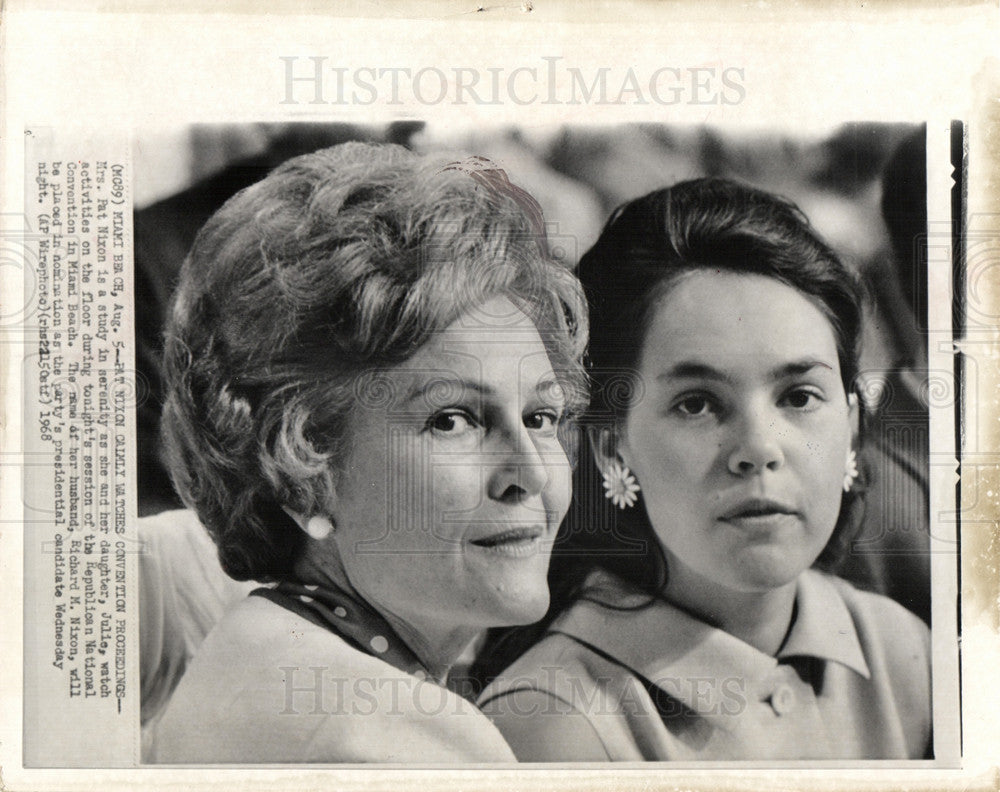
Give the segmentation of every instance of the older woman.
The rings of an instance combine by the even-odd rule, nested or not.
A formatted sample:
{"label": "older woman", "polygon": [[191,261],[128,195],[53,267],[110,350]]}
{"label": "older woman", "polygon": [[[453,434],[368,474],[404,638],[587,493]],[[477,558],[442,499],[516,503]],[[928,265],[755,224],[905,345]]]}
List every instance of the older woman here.
{"label": "older woman", "polygon": [[573,274],[547,256],[539,207],[499,171],[480,161],[449,165],[423,159],[399,147],[348,144],[290,161],[228,202],[203,228],[183,269],[166,338],[169,394],[164,413],[164,433],[174,485],[211,534],[224,569],[235,579],[268,582],[228,612],[203,643],[156,726],[153,758],[161,762],[511,761],[513,757],[501,736],[478,710],[442,686],[450,666],[484,627],[530,623],[546,611],[548,551],[570,500],[570,471],[559,428],[582,394],[579,359],[585,339],[585,314]]}

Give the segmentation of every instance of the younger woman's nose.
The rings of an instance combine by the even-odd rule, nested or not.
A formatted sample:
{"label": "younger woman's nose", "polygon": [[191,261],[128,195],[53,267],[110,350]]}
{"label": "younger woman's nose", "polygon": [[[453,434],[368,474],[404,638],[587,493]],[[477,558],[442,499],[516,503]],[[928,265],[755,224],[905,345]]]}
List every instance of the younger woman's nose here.
{"label": "younger woman's nose", "polygon": [[728,469],[735,475],[744,476],[768,470],[777,470],[785,463],[781,442],[778,418],[765,409],[754,409],[734,420],[732,426],[733,431],[732,448],[728,458]]}

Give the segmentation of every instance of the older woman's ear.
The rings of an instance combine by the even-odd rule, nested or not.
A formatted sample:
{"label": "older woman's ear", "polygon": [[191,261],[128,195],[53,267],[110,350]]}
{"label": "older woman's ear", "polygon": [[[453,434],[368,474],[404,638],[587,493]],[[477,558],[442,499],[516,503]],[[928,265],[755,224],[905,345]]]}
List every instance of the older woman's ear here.
{"label": "older woman's ear", "polygon": [[315,514],[307,518],[307,517],[286,507],[282,507],[285,512],[294,520],[299,527],[303,531],[314,540],[320,540],[324,539],[334,531],[334,526],[330,518],[321,514]]}

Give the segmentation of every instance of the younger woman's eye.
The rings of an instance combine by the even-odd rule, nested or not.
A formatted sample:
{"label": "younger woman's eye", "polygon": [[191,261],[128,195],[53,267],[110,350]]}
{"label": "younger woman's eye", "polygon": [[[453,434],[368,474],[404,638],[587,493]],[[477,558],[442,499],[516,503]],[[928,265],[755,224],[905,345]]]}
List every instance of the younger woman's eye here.
{"label": "younger woman's eye", "polygon": [[806,410],[816,407],[823,399],[822,394],[810,388],[796,388],[786,393],[782,398],[782,402],[793,409],[802,410]]}
{"label": "younger woman's eye", "polygon": [[427,421],[426,428],[438,434],[452,436],[460,435],[478,427],[478,423],[474,417],[464,410],[456,409],[449,409],[438,412]]}
{"label": "younger woman's eye", "polygon": [[691,394],[680,399],[675,405],[674,409],[682,415],[686,417],[701,417],[709,415],[718,411],[718,407],[714,400],[706,394]]}

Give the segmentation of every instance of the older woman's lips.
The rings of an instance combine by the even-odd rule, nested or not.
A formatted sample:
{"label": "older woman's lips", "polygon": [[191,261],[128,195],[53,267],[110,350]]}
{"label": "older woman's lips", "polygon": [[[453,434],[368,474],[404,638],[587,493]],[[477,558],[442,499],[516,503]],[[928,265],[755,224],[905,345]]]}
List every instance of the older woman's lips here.
{"label": "older woman's lips", "polygon": [[471,544],[488,552],[508,556],[520,557],[534,554],[538,550],[539,541],[545,533],[544,526],[526,526],[505,529],[476,540],[469,540]]}

